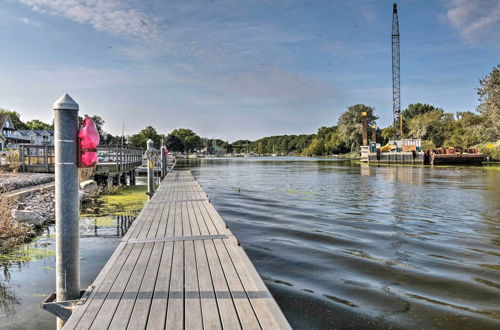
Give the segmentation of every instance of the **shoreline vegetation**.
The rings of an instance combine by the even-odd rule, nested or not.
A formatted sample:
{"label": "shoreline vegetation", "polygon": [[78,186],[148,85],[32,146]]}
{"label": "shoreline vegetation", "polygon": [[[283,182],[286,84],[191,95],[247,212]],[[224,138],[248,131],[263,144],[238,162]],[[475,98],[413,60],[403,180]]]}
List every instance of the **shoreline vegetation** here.
{"label": "shoreline vegetation", "polygon": [[[222,155],[227,154],[258,154],[298,156],[326,156],[350,154],[359,152],[362,138],[361,113],[366,112],[370,130],[369,137],[376,135],[377,142],[383,145],[397,135],[397,128],[393,125],[383,128],[377,126],[378,117],[374,107],[363,104],[357,104],[348,107],[340,116],[336,125],[320,127],[316,133],[310,134],[269,136],[252,141],[247,139],[239,140],[230,143],[221,139],[200,137],[193,130],[185,128],[175,129],[168,134],[159,133],[153,126],[148,126],[137,133],[127,136],[113,135],[103,130],[104,119],[99,116],[91,116],[95,122],[101,137],[101,144],[124,144],[145,149],[147,139],[153,139],[156,149],[161,146],[162,140],[171,152],[188,154],[197,153]],[[441,108],[425,103],[412,103],[402,110],[402,127],[404,138],[421,138],[423,150],[444,147],[478,148],[489,160],[500,160],[500,63],[487,76],[479,80],[477,93],[480,103],[476,109],[465,109],[461,112],[450,113]],[[0,113],[8,113],[17,129],[54,129],[51,125],[36,119],[24,123],[18,112],[0,109]]]}

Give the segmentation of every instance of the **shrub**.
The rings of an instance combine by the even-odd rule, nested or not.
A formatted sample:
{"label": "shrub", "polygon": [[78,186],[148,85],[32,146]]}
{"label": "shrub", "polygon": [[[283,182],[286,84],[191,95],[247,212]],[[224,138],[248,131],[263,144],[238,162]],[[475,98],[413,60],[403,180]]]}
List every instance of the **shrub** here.
{"label": "shrub", "polygon": [[491,161],[492,160],[495,160],[500,161],[500,140],[495,141],[497,142],[493,142],[482,144],[475,147],[479,148],[481,152],[485,157],[489,157]]}

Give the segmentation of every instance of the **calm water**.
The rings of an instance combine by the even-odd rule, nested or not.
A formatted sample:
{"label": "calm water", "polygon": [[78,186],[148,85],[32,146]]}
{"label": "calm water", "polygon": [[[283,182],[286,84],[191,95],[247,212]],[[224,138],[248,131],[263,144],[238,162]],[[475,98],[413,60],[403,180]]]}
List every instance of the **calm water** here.
{"label": "calm water", "polygon": [[[234,233],[239,239],[293,326],[298,329],[365,328],[450,328],[491,329],[500,327],[500,170],[475,167],[401,167],[391,166],[369,167],[342,161],[283,158],[272,158],[200,160],[187,162],[184,166],[191,168]],[[52,317],[38,308],[40,301],[54,286],[52,235],[47,235],[24,249],[36,249],[27,262],[4,263],[0,277],[0,327],[52,328],[55,323]],[[82,237],[82,286],[89,285],[118,243],[121,232],[112,221],[97,223],[90,219]]]}

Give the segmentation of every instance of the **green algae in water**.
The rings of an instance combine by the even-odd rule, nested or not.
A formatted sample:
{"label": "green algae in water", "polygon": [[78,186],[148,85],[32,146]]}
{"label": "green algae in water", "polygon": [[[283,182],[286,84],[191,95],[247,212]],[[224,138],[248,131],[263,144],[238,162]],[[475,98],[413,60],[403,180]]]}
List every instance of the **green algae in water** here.
{"label": "green algae in water", "polygon": [[99,227],[112,227],[116,226],[116,219],[112,217],[108,216],[104,216],[100,217],[97,217],[93,218],[95,225]]}
{"label": "green algae in water", "polygon": [[128,186],[117,192],[112,194],[104,194],[98,198],[99,208],[93,213],[83,213],[81,217],[90,217],[98,219],[107,223],[105,226],[109,225],[108,219],[106,219],[102,216],[111,215],[119,216],[130,214],[131,211],[137,210],[141,210],[147,200],[146,190],[146,186]]}
{"label": "green algae in water", "polygon": [[27,263],[25,262],[40,260],[55,254],[53,250],[48,248],[48,245],[40,245],[36,243],[26,244],[21,246],[9,253],[0,254],[0,263],[14,263],[18,262],[23,263]]}

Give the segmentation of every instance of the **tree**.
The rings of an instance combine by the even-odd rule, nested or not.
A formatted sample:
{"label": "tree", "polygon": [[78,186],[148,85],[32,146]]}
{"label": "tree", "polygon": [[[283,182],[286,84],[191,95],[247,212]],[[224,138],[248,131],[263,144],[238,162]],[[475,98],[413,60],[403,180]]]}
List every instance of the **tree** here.
{"label": "tree", "polygon": [[20,118],[20,114],[19,113],[15,111],[11,111],[7,109],[0,108],[0,114],[8,114],[10,117],[15,128],[19,130],[28,129],[28,128],[25,123],[22,122]]}
{"label": "tree", "polygon": [[147,147],[147,141],[150,139],[154,141],[154,144],[155,148],[160,148],[160,145],[161,139],[155,128],[151,126],[147,126],[147,127],[143,129],[137,134],[132,135],[128,138],[128,142],[130,146],[138,147],[144,149],[148,148]]}
{"label": "tree", "polygon": [[348,152],[350,150],[347,150],[345,143],[340,134],[337,130],[328,134],[325,139],[324,145],[325,149],[325,153],[329,154],[329,155],[333,154],[337,154],[344,153]]}
{"label": "tree", "polygon": [[304,153],[308,156],[314,156],[323,155],[323,154],[325,150],[324,144],[322,140],[318,138],[314,138],[308,148],[305,149]]}
{"label": "tree", "polygon": [[361,104],[357,104],[349,107],[340,117],[337,125],[340,135],[340,136],[345,143],[347,148],[351,151],[358,151],[361,144],[362,136],[362,113],[365,112],[367,113],[367,118],[368,126],[374,125],[378,117],[374,115],[374,107],[368,106]]}
{"label": "tree", "polygon": [[453,124],[453,115],[449,113],[445,113],[443,110],[439,109],[418,115],[411,119],[408,124],[409,134],[415,137],[425,140],[431,140],[437,147],[441,147],[449,135]]}
{"label": "tree", "polygon": [[182,142],[177,136],[170,134],[168,134],[165,139],[165,145],[168,149],[170,151],[176,152],[180,152],[184,151],[184,146]]}
{"label": "tree", "polygon": [[25,123],[27,129],[32,130],[54,130],[53,125],[48,124],[41,121],[37,119],[34,119]]}
{"label": "tree", "polygon": [[[170,134],[176,136],[181,140],[184,147],[184,151],[188,152],[198,147],[201,142],[201,140],[196,134],[195,132],[190,129],[182,128],[178,129],[174,129]],[[194,136],[197,136],[197,138],[194,138]]]}
{"label": "tree", "polygon": [[190,152],[199,149],[199,148],[201,144],[201,138],[197,135],[193,135],[186,137],[185,141],[184,145],[185,144],[186,151]]}
{"label": "tree", "polygon": [[444,143],[444,147],[462,147],[467,148],[478,144],[487,141],[483,141],[483,117],[475,114],[471,112],[457,112],[457,119],[452,124],[452,128],[449,136]]}
{"label": "tree", "polygon": [[190,136],[196,135],[191,129],[181,128],[179,129],[174,129],[170,134],[174,135],[181,139],[181,141],[185,141],[186,138]]}
{"label": "tree", "polygon": [[382,130],[381,135],[384,140],[384,143],[387,143],[389,139],[391,139],[395,137],[396,135],[396,128],[392,125],[387,127]]}
{"label": "tree", "polygon": [[[416,103],[414,104],[410,104],[406,109],[402,111],[403,128],[403,132],[405,135],[408,134],[408,122],[415,117],[432,111],[438,110],[442,110],[431,105],[423,103]],[[390,137],[392,138],[396,135],[394,135]],[[393,132],[396,133],[396,131]]]}
{"label": "tree", "polygon": [[484,120],[482,127],[483,127],[483,132],[484,140],[489,141],[495,141],[500,139],[500,64],[493,68],[492,72],[482,79],[480,81],[480,86],[477,90],[481,104],[477,108]]}

